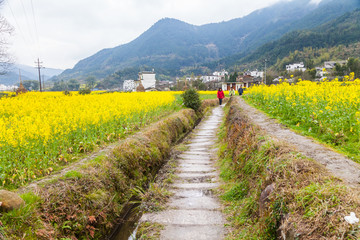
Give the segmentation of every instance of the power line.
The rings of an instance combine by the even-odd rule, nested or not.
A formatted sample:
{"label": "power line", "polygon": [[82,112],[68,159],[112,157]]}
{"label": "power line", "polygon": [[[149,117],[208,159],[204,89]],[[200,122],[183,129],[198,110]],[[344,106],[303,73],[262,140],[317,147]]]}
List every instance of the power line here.
{"label": "power line", "polygon": [[7,6],[8,6],[13,17],[16,25],[17,25],[17,29],[19,30],[20,34],[22,37],[25,43],[26,41],[25,36],[21,29],[19,24],[11,7],[10,2],[11,1],[5,1],[7,2]]}
{"label": "power line", "polygon": [[40,47],[40,43],[39,38],[38,29],[36,20],[35,15],[33,0],[29,1],[31,2],[31,4],[33,19],[34,25],[36,38],[38,46],[38,48]]}
{"label": "power line", "polygon": [[21,4],[24,14],[28,28],[29,32],[29,35],[34,42],[35,42],[37,41],[34,39],[37,39],[33,37],[33,32],[32,34],[30,23],[28,22],[30,22],[28,17],[27,12],[24,5],[22,0],[19,0]]}

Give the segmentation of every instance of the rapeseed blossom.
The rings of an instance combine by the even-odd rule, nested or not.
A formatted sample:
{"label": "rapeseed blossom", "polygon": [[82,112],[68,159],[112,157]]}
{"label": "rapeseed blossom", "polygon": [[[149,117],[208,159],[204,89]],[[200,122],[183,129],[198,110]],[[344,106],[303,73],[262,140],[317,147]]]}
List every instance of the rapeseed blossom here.
{"label": "rapeseed blossom", "polygon": [[71,154],[90,151],[100,143],[117,139],[137,129],[142,125],[173,110],[175,102],[174,94],[170,92],[126,93],[115,93],[80,95],[74,93],[69,97],[60,92],[50,93],[30,92],[10,98],[4,97],[0,99],[0,184],[5,185],[17,185],[25,183],[35,178],[48,174],[55,169],[72,160]]}
{"label": "rapeseed blossom", "polygon": [[288,124],[300,127],[304,130],[313,133],[315,137],[319,137],[323,141],[335,146],[342,146],[345,150],[350,148],[347,144],[351,145],[351,152],[358,154],[360,160],[360,79],[354,79],[354,74],[352,73],[341,82],[337,78],[333,81],[324,81],[319,83],[308,81],[301,81],[296,84],[291,84],[284,82],[278,85],[265,86],[263,85],[253,87],[248,90],[245,96],[248,100],[259,106],[265,111],[274,116],[279,117]]}

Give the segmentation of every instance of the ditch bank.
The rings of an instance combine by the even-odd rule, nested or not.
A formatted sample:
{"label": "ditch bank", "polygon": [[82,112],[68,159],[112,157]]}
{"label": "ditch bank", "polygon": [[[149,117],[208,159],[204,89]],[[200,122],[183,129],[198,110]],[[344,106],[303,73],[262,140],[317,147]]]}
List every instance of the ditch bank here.
{"label": "ditch bank", "polygon": [[247,115],[248,113],[239,107],[238,98],[232,98],[227,109],[227,116],[221,137],[223,142],[220,151],[221,176],[224,181],[222,188],[222,201],[226,207],[224,211],[232,229],[229,233],[228,239],[360,239],[360,223],[352,224],[348,223],[344,218],[354,212],[358,218],[360,214],[360,202],[358,190],[350,188],[341,180],[333,176],[325,167],[311,159],[307,158],[298,152],[295,147],[274,138],[254,124]]}
{"label": "ditch bank", "polygon": [[182,110],[146,128],[142,131],[120,142],[118,146],[112,149],[110,155],[101,155],[85,162],[81,165],[59,176],[54,177],[22,191],[21,197],[25,202],[24,207],[1,214],[0,231],[0,239],[61,239],[65,240],[72,239],[105,239],[113,230],[115,226],[122,218],[133,195],[133,189],[140,188],[145,189],[169,156],[171,147],[179,141],[194,128],[210,107],[217,105],[217,100],[205,100],[202,105],[201,111],[197,113],[190,109]]}

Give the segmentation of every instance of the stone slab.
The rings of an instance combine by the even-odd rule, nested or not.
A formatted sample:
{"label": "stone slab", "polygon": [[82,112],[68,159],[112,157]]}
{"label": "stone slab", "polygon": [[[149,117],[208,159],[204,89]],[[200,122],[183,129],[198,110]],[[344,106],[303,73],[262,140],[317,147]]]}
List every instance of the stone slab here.
{"label": "stone slab", "polygon": [[220,205],[214,198],[205,196],[201,196],[203,197],[184,198],[180,198],[174,199],[169,203],[169,207],[171,208],[193,210],[219,210],[220,206]]}
{"label": "stone slab", "polygon": [[206,196],[211,196],[213,195],[213,191],[210,189],[176,189],[173,196],[175,198],[193,198],[197,197],[198,198]]}
{"label": "stone slab", "polygon": [[179,166],[179,169],[178,167],[179,172],[198,172],[203,173],[212,172],[216,170],[214,167],[203,165],[205,166],[187,166],[189,167],[185,166]]}
{"label": "stone slab", "polygon": [[219,185],[219,183],[209,182],[211,183],[176,183],[171,186],[175,188],[188,189],[213,189],[218,187]]}
{"label": "stone slab", "polygon": [[171,226],[166,226],[166,228],[165,229],[161,231],[161,235],[160,240],[216,240],[223,239],[225,234],[222,225],[199,226],[183,226],[169,225]]}
{"label": "stone slab", "polygon": [[204,160],[188,159],[180,159],[178,162],[181,164],[194,164],[205,165],[209,165],[213,163],[213,161],[211,160]]}
{"label": "stone slab", "polygon": [[224,220],[220,211],[196,210],[167,210],[162,212],[154,214],[144,214],[141,219],[141,221],[145,221],[156,222],[161,224],[182,225],[220,225],[224,224]]}

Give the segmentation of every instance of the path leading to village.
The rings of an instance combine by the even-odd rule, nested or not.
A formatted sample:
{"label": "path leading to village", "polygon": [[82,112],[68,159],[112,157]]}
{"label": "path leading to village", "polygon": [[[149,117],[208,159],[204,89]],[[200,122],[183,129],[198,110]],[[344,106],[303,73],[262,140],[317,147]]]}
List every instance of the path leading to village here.
{"label": "path leading to village", "polygon": [[243,111],[251,120],[254,124],[259,126],[271,136],[273,136],[278,139],[291,144],[295,146],[300,153],[322,164],[336,177],[341,179],[350,186],[356,188],[360,188],[360,165],[354,162],[350,159],[341,154],[337,153],[330,149],[307,137],[298,134],[278,123],[273,119],[271,119],[263,113],[248,104],[241,98],[237,98],[240,107]]}
{"label": "path leading to village", "polygon": [[144,214],[140,221],[156,222],[165,226],[164,230],[162,230],[160,239],[195,240],[216,240],[223,239],[225,232],[224,227],[225,219],[221,212],[219,203],[217,197],[213,194],[213,190],[219,186],[218,180],[219,174],[214,166],[216,157],[216,150],[214,147],[217,137],[217,133],[220,127],[223,115],[223,107],[220,106],[213,109],[212,114],[200,123],[196,128],[193,133],[189,143],[187,144],[188,150],[178,156],[177,179],[170,190],[174,193],[170,200],[168,209],[159,213]]}

